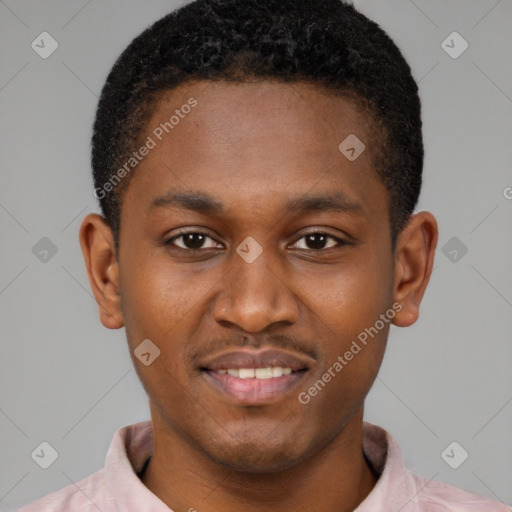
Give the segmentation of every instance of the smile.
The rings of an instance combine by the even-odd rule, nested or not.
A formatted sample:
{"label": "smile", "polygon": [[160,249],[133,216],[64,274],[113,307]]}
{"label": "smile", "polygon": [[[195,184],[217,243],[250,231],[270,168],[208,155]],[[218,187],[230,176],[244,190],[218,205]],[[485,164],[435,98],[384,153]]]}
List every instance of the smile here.
{"label": "smile", "polygon": [[265,347],[258,350],[248,349],[233,349],[211,355],[200,362],[199,367],[205,383],[208,387],[208,393],[214,392],[217,398],[242,406],[250,406],[265,405],[281,401],[292,396],[291,390],[297,387],[316,360],[303,353],[292,352],[269,347]]}
{"label": "smile", "polygon": [[242,368],[238,369],[234,368],[217,370],[216,373],[223,375],[225,374],[242,379],[269,379],[283,376],[284,375],[289,375],[292,373],[292,369],[288,367],[284,367],[274,366],[275,367],[257,368]]}

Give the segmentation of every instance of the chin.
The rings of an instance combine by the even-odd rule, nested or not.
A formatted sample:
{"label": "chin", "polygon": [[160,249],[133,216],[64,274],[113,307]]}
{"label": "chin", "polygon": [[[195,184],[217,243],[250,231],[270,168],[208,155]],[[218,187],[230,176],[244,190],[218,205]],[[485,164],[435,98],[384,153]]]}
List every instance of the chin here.
{"label": "chin", "polygon": [[270,454],[260,454],[255,457],[254,454],[237,454],[228,458],[225,454],[220,458],[215,459],[215,462],[231,470],[242,473],[253,474],[260,474],[277,473],[285,470],[295,465],[299,460],[292,458],[287,454],[279,453],[274,453]]}
{"label": "chin", "polygon": [[281,472],[299,463],[302,459],[306,457],[305,453],[300,453],[299,446],[295,438],[293,444],[284,440],[280,443],[269,443],[268,439],[263,439],[259,442],[254,440],[233,442],[233,439],[227,441],[227,446],[222,446],[222,444],[217,444],[209,449],[205,449],[205,453],[216,463],[234,471],[245,473],[256,473],[260,474]]}

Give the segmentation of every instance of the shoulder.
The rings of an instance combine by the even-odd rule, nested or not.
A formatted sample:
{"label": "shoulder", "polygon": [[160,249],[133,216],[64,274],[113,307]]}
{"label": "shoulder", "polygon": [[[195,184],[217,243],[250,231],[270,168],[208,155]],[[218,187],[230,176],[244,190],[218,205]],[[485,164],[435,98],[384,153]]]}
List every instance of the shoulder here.
{"label": "shoulder", "polygon": [[80,512],[98,512],[98,508],[104,512],[108,512],[115,509],[108,506],[113,504],[111,504],[106,492],[105,477],[104,468],[75,483],[55,491],[22,507],[14,512],[70,512],[74,510],[80,510]]}
{"label": "shoulder", "polygon": [[412,501],[416,505],[418,512],[512,512],[512,508],[498,501],[473,494],[448,484],[423,478],[410,471],[411,477],[415,483],[418,493]]}
{"label": "shoulder", "polygon": [[448,484],[423,478],[407,468],[397,441],[383,428],[365,421],[363,428],[363,448],[366,456],[377,474],[381,474],[376,485],[358,510],[362,512],[371,512],[391,509],[403,512],[512,512],[512,508],[498,501],[473,494]]}

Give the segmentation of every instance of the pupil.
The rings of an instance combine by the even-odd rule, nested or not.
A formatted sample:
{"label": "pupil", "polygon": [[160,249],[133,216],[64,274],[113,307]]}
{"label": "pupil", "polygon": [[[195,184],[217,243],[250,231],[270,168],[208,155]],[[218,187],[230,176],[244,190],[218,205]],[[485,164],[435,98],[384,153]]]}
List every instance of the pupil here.
{"label": "pupil", "polygon": [[315,249],[320,249],[324,248],[326,241],[326,236],[323,234],[312,234],[307,236],[307,244],[310,248]]}
{"label": "pupil", "polygon": [[204,236],[200,234],[192,233],[185,235],[184,242],[187,247],[193,249],[197,249],[201,247],[204,241]]}

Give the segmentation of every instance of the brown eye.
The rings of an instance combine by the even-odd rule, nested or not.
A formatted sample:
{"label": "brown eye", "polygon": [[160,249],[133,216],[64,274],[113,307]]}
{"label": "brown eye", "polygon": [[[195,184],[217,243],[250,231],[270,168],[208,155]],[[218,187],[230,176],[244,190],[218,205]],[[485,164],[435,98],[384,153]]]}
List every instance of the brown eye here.
{"label": "brown eye", "polygon": [[303,236],[294,244],[294,248],[299,249],[320,250],[329,248],[334,247],[337,245],[343,245],[343,241],[331,235],[324,233],[319,232],[315,232]]}
{"label": "brown eye", "polygon": [[195,250],[215,248],[219,245],[208,235],[198,232],[190,232],[188,233],[182,233],[173,237],[166,242],[166,245],[173,245],[182,249],[189,250]]}

